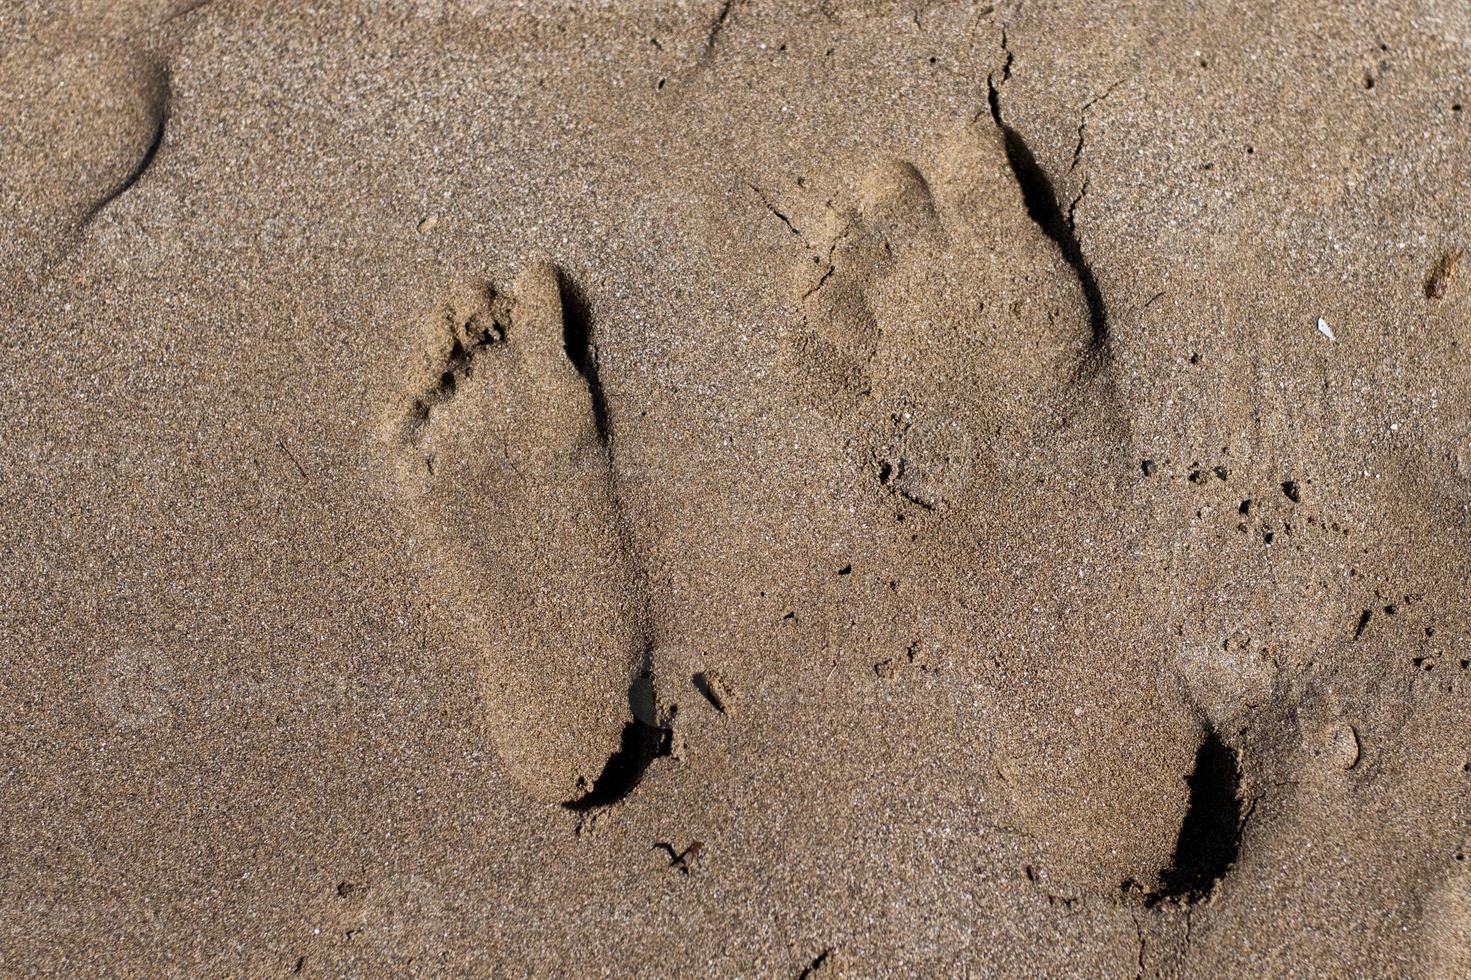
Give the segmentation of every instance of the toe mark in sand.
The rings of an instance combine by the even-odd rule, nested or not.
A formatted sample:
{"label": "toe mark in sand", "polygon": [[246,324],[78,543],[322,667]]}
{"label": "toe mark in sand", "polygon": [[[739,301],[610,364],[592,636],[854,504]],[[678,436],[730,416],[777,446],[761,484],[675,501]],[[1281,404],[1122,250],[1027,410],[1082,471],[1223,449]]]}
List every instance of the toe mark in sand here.
{"label": "toe mark in sand", "polygon": [[486,348],[504,342],[509,320],[509,300],[488,284],[484,289],[478,308],[466,315],[461,316],[452,311],[446,312],[446,326],[451,339],[437,378],[411,404],[406,430],[411,441],[429,422],[433,410],[453,398],[458,386],[474,369],[475,358]]}
{"label": "toe mark in sand", "polygon": [[1364,609],[1361,613],[1354,630],[1352,639],[1357,640],[1362,636],[1370,622],[1373,614],[1372,609]]}
{"label": "toe mark in sand", "polygon": [[731,713],[733,706],[733,687],[721,672],[715,669],[695,674],[692,680],[697,689],[718,712],[727,715]]}
{"label": "toe mark in sand", "polygon": [[1445,296],[1451,279],[1464,255],[1465,249],[1455,248],[1441,254],[1432,266],[1424,281],[1424,294],[1427,299],[1438,299]]}

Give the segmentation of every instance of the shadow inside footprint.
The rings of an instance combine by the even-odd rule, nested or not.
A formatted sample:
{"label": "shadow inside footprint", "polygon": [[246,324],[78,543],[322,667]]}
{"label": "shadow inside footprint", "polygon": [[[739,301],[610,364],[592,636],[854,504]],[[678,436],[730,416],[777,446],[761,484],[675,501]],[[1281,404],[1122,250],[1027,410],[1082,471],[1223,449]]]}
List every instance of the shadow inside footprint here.
{"label": "shadow inside footprint", "polygon": [[598,355],[593,334],[591,310],[587,299],[581,288],[566,275],[558,275],[558,283],[563,315],[563,340],[567,357],[586,384],[591,398],[595,426],[600,440],[605,444],[610,441],[610,429],[606,396],[598,375]]}
{"label": "shadow inside footprint", "polygon": [[152,134],[138,160],[119,183],[88,208],[79,223],[83,227],[91,222],[107,207],[136,185],[154,161],[162,145],[170,117],[172,93],[171,75],[165,65],[155,70],[151,84],[155,91],[150,101],[151,128]]}
{"label": "shadow inside footprint", "polygon": [[1237,755],[1214,731],[1207,731],[1197,752],[1194,771],[1186,780],[1190,790],[1189,805],[1181,827],[1171,864],[1162,877],[1162,887],[1153,900],[1173,899],[1190,902],[1207,895],[1235,861],[1239,850],[1243,812],[1242,801],[1239,794],[1241,777]]}
{"label": "shadow inside footprint", "polygon": [[584,795],[564,803],[564,807],[575,812],[585,812],[609,806],[627,797],[637,786],[652,763],[657,759],[670,754],[670,733],[668,729],[657,727],[636,719],[625,724],[622,732],[620,748],[608,760],[602,772]]}
{"label": "shadow inside footprint", "polygon": [[1094,348],[1102,348],[1107,340],[1107,310],[1100,287],[1075,235],[1071,211],[1064,214],[1050,177],[1037,160],[1026,141],[1017,130],[1003,121],[998,89],[992,83],[989,88],[989,103],[992,119],[1002,136],[1007,162],[1021,191],[1028,215],[1057,246],[1066,262],[1073,270],[1081,286],[1089,313]]}

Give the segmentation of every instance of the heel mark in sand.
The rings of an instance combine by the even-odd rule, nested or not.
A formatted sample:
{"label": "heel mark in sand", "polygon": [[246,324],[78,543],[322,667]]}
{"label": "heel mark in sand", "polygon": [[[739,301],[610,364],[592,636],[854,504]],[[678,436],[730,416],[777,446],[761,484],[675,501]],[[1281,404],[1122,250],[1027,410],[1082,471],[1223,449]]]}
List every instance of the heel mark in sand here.
{"label": "heel mark in sand", "polygon": [[679,709],[673,708],[667,718],[660,721],[652,676],[653,651],[646,646],[641,670],[630,685],[628,695],[632,718],[622,728],[620,746],[607,761],[598,777],[588,786],[584,780],[585,792],[577,798],[563,803],[564,808],[580,814],[609,808],[627,798],[640,783],[651,765],[658,759],[674,756],[674,718]]}
{"label": "heel mark in sand", "polygon": [[657,727],[636,719],[626,723],[623,728],[620,748],[608,760],[602,772],[582,796],[562,804],[567,810],[582,813],[609,807],[625,799],[638,785],[654,761],[671,754],[671,730],[666,727]]}

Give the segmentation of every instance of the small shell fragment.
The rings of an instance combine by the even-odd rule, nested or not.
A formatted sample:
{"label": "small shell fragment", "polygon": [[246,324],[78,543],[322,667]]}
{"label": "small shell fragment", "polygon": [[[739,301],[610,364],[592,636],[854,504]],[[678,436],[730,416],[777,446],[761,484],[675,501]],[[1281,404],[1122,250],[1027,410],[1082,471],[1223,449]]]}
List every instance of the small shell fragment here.
{"label": "small shell fragment", "polygon": [[1331,342],[1336,340],[1335,334],[1329,325],[1321,316],[1317,321],[1317,328],[1319,332]]}

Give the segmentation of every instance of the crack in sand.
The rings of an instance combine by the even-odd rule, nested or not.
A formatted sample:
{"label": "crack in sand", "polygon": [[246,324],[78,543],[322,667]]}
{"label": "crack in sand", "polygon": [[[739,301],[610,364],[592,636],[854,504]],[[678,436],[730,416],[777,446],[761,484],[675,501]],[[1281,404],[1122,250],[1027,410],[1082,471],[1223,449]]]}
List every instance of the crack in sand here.
{"label": "crack in sand", "polygon": [[729,19],[739,0],[723,0],[721,6],[708,30],[701,58],[702,62],[707,62],[711,58]]}
{"label": "crack in sand", "polygon": [[815,295],[824,287],[834,274],[836,269],[834,258],[836,248],[852,232],[852,224],[848,223],[829,243],[825,258],[822,260],[825,268],[817,283],[803,293],[800,300],[805,301]]}
{"label": "crack in sand", "polygon": [[1079,205],[1087,194],[1090,184],[1090,178],[1085,177],[1078,193],[1074,196],[1069,205],[1066,218],[1068,228],[1072,230],[1076,228],[1076,212]]}
{"label": "crack in sand", "polygon": [[1077,128],[1077,139],[1069,169],[1069,173],[1076,169],[1080,162],[1084,151],[1089,112],[1093,107],[1106,100],[1122,84],[1122,80],[1116,80],[1102,93],[1089,99],[1079,110],[1079,122]]}
{"label": "crack in sand", "polygon": [[[1121,85],[1121,80],[1116,80],[1102,93],[1089,99],[1079,110],[1079,121],[1077,129],[1077,139],[1068,171],[1071,175],[1078,168],[1085,150],[1087,129],[1090,110],[1108,98]],[[1069,204],[1067,215],[1068,229],[1075,230],[1077,209],[1087,194],[1091,183],[1091,175],[1085,174],[1080,188]]]}
{"label": "crack in sand", "polygon": [[783,223],[791,234],[799,238],[805,238],[800,231],[785,213],[775,207],[770,198],[759,186],[747,180],[747,185],[758,197],[765,208]]}

